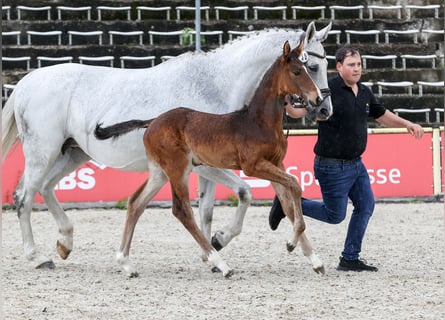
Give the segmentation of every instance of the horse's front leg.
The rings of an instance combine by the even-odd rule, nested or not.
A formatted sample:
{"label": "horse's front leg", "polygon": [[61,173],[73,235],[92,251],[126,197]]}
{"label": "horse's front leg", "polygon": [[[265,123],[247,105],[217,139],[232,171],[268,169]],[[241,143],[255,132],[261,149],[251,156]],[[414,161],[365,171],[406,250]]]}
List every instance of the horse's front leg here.
{"label": "horse's front leg", "polygon": [[232,239],[240,234],[242,230],[243,223],[247,209],[251,203],[252,197],[250,186],[234,173],[230,170],[220,169],[203,166],[199,166],[192,169],[201,176],[199,181],[200,193],[200,199],[199,210],[201,221],[201,229],[208,240],[210,240],[212,218],[213,212],[215,189],[215,183],[221,184],[232,189],[238,196],[239,202],[236,210],[232,217],[231,221],[221,229],[217,230],[211,240],[213,247],[219,250],[226,246]]}
{"label": "horse's front leg", "polygon": [[288,241],[287,245],[287,249],[290,253],[294,250],[298,243],[299,238],[305,229],[305,223],[301,213],[301,192],[298,192],[298,189],[292,192],[292,187],[287,186],[272,181],[272,185],[279,199],[282,206],[283,210],[287,217],[291,220],[294,230],[292,239]]}
{"label": "horse's front leg", "polygon": [[300,237],[300,245],[302,249],[303,255],[308,258],[308,259],[312,265],[313,269],[316,273],[325,274],[325,270],[324,265],[322,261],[314,251],[312,246],[308,239],[307,238],[305,232],[303,232]]}
{"label": "horse's front leg", "polygon": [[116,260],[119,265],[129,277],[136,277],[139,275],[135,268],[130,261],[129,254],[131,244],[137,222],[147,206],[149,202],[167,182],[168,180],[164,173],[157,167],[150,166],[150,175],[148,181],[144,182],[130,198],[128,204],[127,215],[120,248],[116,255]]}
{"label": "horse's front leg", "polygon": [[294,235],[292,240],[287,243],[287,248],[289,252],[293,251],[299,241],[304,256],[307,257],[312,265],[314,271],[317,273],[325,274],[325,269],[322,261],[314,251],[312,245],[306,236],[305,232],[305,222],[302,214],[301,199],[301,189],[297,188],[296,192],[292,192],[292,187],[286,188],[279,184],[272,183],[275,191],[282,205],[284,211],[293,224],[294,230]]}

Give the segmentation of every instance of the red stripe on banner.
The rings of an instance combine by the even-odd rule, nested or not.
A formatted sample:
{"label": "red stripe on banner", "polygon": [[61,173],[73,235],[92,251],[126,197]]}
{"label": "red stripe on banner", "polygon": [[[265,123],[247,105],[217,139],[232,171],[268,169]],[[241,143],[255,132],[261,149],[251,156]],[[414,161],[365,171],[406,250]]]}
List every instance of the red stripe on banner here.
{"label": "red stripe on banner", "polygon": [[[417,140],[408,134],[371,134],[368,138],[368,148],[363,156],[363,160],[369,172],[374,193],[376,197],[402,197],[433,196],[432,152],[431,145],[432,134],[427,132],[421,140]],[[61,202],[109,202],[126,200],[148,177],[148,173],[125,172],[101,166],[92,162],[88,162],[60,181],[56,188],[56,195]],[[288,151],[284,163],[287,172],[297,177],[302,187],[304,196],[308,198],[321,198],[319,187],[313,173],[313,164],[314,154],[312,150],[316,140],[316,136],[292,136],[288,138],[289,144]],[[13,203],[12,194],[22,174],[24,165],[23,153],[18,146],[7,158],[3,165],[2,184],[2,202],[8,204]],[[240,171],[234,171],[252,187],[253,199],[258,200],[270,200],[275,196],[269,181],[244,176]],[[216,196],[217,200],[229,200],[234,192],[224,186],[217,186]],[[171,193],[169,185],[165,185],[153,200],[171,200]],[[197,190],[198,186],[196,175],[192,174],[190,180],[190,197],[197,200],[198,194]],[[36,196],[36,202],[42,202],[41,196]]]}

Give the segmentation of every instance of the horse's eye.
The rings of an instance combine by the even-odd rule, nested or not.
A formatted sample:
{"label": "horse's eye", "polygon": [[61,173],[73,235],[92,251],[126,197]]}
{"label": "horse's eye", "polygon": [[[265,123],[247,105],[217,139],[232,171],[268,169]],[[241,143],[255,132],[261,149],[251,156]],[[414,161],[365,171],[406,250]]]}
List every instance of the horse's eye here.
{"label": "horse's eye", "polygon": [[317,64],[312,65],[308,66],[309,70],[313,72],[317,72],[319,68],[319,65]]}
{"label": "horse's eye", "polygon": [[297,70],[293,70],[294,75],[297,76],[301,75],[301,72],[298,68]]}

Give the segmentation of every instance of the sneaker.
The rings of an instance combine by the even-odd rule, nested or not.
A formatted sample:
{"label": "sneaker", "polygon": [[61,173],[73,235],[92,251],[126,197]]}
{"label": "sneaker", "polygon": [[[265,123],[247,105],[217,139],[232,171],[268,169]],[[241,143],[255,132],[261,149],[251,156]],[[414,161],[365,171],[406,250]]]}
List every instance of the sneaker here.
{"label": "sneaker", "polygon": [[344,271],[359,271],[357,272],[364,271],[374,271],[372,272],[378,271],[378,268],[370,265],[369,264],[368,266],[366,261],[361,259],[351,260],[347,260],[342,257],[340,257],[340,261],[337,270]]}
{"label": "sneaker", "polygon": [[282,209],[281,204],[277,196],[275,196],[269,216],[269,223],[270,227],[272,230],[276,230],[278,226],[281,221],[285,216],[285,215]]}

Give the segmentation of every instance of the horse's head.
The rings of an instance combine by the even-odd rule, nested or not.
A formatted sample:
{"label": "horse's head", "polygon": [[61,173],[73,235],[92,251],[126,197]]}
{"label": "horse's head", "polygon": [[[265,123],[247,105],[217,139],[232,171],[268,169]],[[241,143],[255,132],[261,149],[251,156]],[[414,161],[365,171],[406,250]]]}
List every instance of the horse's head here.
{"label": "horse's head", "polygon": [[283,53],[280,62],[281,70],[284,72],[280,72],[279,77],[280,95],[292,95],[297,96],[302,100],[300,101],[306,108],[311,109],[317,108],[323,103],[323,96],[320,90],[308,73],[304,63],[301,58],[304,48],[304,40],[305,34],[303,33],[300,38],[300,41],[294,49],[291,49],[289,42],[287,40],[283,47]]}
{"label": "horse's head", "polygon": [[326,58],[326,53],[322,44],[322,43],[327,37],[333,23],[331,23],[320,31],[316,31],[315,23],[312,21],[308,26],[306,30],[306,36],[304,42],[304,51],[302,52],[301,59],[304,63],[311,77],[320,89],[323,96],[323,100],[321,104],[315,107],[310,105],[306,107],[308,112],[307,119],[313,121],[321,121],[326,120],[333,114],[333,108],[328,85],[328,62]]}

